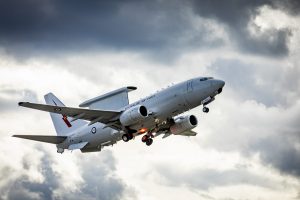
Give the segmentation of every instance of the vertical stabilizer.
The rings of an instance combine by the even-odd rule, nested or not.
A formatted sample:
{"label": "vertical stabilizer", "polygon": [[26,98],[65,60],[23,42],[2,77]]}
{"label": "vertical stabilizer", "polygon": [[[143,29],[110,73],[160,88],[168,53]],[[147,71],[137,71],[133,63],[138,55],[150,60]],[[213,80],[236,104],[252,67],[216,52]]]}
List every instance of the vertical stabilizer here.
{"label": "vertical stabilizer", "polygon": [[[70,117],[64,116],[60,114],[52,113],[50,113],[56,132],[58,136],[66,136],[68,135],[79,128],[87,124],[87,122],[79,119],[72,122],[71,123],[72,118]],[[44,96],[44,97],[47,104],[50,105],[65,106],[54,94],[50,93],[49,93]]]}

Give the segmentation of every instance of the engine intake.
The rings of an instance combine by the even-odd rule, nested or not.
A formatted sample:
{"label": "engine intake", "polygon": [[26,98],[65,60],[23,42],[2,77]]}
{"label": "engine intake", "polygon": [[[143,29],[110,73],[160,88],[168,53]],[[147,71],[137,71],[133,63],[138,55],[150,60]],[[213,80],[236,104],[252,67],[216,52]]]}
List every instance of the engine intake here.
{"label": "engine intake", "polygon": [[137,105],[137,106],[132,107],[126,110],[122,113],[120,117],[120,121],[123,126],[129,126],[134,124],[142,120],[146,117],[148,116],[148,112],[146,107],[141,105]]}
{"label": "engine intake", "polygon": [[193,115],[190,115],[186,116],[182,116],[176,119],[175,120],[175,124],[170,127],[170,132],[175,135],[181,135],[186,131],[188,131],[196,127],[198,123],[198,122],[197,118]]}

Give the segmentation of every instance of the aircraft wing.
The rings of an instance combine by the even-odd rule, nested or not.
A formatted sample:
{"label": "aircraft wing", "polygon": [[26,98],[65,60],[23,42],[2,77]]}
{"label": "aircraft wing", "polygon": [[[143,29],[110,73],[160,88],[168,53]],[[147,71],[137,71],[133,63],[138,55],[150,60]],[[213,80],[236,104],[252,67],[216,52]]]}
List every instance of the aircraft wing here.
{"label": "aircraft wing", "polygon": [[117,117],[122,113],[119,111],[114,111],[98,110],[86,109],[69,107],[50,105],[44,104],[40,104],[25,102],[19,102],[19,106],[35,109],[43,111],[55,113],[63,115],[63,117],[70,117],[74,118],[70,120],[71,122],[80,119],[91,121],[90,125],[94,123],[98,122],[106,124],[109,124],[109,126],[114,126],[118,118]]}
{"label": "aircraft wing", "polygon": [[49,143],[56,144],[62,143],[67,137],[65,136],[53,136],[37,135],[13,135],[13,137],[17,137],[19,138],[32,140],[37,141]]}

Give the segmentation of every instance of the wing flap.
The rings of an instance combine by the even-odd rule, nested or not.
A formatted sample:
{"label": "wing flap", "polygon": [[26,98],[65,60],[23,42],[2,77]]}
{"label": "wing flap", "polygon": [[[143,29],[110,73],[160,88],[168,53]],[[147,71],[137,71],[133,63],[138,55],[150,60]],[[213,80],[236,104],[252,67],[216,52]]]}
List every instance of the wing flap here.
{"label": "wing flap", "polygon": [[67,137],[65,136],[53,136],[37,135],[14,135],[11,137],[17,137],[19,138],[32,140],[36,141],[49,143],[56,144],[62,143]]}

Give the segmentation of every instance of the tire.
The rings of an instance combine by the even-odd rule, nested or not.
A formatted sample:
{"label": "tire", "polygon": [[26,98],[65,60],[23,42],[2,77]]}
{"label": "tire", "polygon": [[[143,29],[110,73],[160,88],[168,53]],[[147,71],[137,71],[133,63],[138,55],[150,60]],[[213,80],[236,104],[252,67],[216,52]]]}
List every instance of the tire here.
{"label": "tire", "polygon": [[129,140],[132,140],[134,136],[132,135],[134,134],[130,133],[127,135],[129,136]]}
{"label": "tire", "polygon": [[153,143],[153,139],[150,138],[146,140],[146,145],[149,146]]}
{"label": "tire", "polygon": [[204,113],[208,113],[209,112],[209,108],[207,107],[203,107],[203,111]]}
{"label": "tire", "polygon": [[130,139],[129,140],[129,135],[128,134],[124,134],[122,135],[122,139],[124,142],[128,142]]}
{"label": "tire", "polygon": [[146,135],[145,134],[142,138],[142,142],[146,142],[147,141],[149,137]]}

